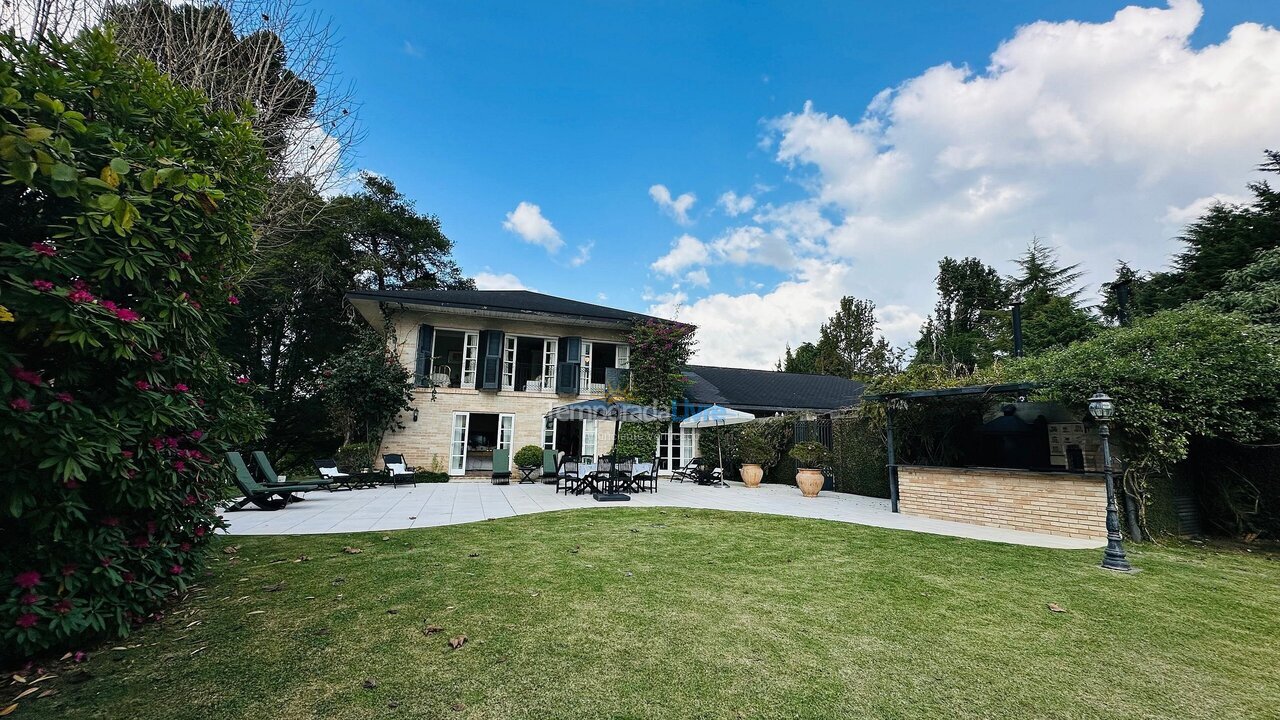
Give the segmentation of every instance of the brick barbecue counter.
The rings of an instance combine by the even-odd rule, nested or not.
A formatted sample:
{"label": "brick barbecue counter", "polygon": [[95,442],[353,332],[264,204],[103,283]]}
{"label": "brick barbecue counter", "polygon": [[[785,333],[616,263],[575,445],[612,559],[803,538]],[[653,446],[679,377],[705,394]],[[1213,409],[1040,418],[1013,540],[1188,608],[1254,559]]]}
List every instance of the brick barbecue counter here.
{"label": "brick barbecue counter", "polygon": [[898,466],[899,507],[902,514],[1084,539],[1105,538],[1106,495],[1103,477],[1097,474],[993,468],[962,468],[919,466]]}

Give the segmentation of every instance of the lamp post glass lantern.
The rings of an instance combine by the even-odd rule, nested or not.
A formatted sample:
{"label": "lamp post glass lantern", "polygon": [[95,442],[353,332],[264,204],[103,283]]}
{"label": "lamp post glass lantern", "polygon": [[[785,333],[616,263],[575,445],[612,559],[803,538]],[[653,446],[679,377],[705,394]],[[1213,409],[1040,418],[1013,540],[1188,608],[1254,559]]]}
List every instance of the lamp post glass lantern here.
{"label": "lamp post glass lantern", "polygon": [[1103,471],[1107,496],[1106,525],[1108,541],[1101,567],[1107,569],[1127,572],[1133,570],[1126,558],[1123,546],[1115,491],[1109,442],[1109,424],[1114,416],[1115,410],[1113,399],[1101,392],[1097,392],[1089,398],[1089,413],[1097,421],[1103,459]]}

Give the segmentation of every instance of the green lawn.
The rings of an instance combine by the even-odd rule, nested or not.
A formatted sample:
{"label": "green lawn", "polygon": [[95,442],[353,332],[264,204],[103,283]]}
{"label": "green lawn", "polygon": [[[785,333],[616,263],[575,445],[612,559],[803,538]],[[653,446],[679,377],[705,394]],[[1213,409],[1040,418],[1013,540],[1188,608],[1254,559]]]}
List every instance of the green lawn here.
{"label": "green lawn", "polygon": [[[226,718],[756,718],[1280,718],[1280,566],[1274,556],[1147,545],[1130,554],[1140,574],[1116,575],[1096,568],[1101,553],[1042,550],[793,518],[675,509],[612,509],[541,514],[446,528],[353,535],[227,539],[239,554],[219,554],[215,575],[168,618],[125,641],[132,649],[97,651],[73,685],[66,667],[52,697],[23,703],[13,717]],[[465,633],[467,644],[452,651],[447,640]]]}

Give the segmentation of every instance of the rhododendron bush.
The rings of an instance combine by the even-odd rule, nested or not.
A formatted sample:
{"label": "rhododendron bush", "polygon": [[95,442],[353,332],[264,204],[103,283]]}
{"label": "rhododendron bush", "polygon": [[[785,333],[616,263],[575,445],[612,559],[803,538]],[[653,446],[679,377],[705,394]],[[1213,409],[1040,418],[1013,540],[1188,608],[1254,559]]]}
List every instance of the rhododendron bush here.
{"label": "rhododendron bush", "polygon": [[253,252],[252,222],[262,203],[266,164],[260,143],[246,122],[208,111],[200,94],[174,85],[145,61],[121,56],[107,35],[91,31],[69,45],[51,40],[37,45],[0,34],[0,459],[0,657],[12,658],[124,632],[146,620],[203,573],[205,547],[221,523],[214,511],[227,483],[218,459],[227,446],[261,432],[261,421],[236,373],[214,348],[236,301],[233,287]]}

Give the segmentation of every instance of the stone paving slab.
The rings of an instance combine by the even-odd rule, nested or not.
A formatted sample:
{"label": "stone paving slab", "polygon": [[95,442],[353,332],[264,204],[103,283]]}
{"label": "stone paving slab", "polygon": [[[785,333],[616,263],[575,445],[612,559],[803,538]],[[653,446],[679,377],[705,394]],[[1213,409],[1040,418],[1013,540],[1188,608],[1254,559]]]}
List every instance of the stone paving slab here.
{"label": "stone paving slab", "polygon": [[891,513],[889,500],[827,491],[814,498],[804,498],[795,486],[768,484],[749,489],[736,482],[724,489],[662,480],[657,493],[633,494],[630,503],[601,503],[588,496],[566,496],[555,492],[553,485],[492,485],[473,483],[437,483],[336,492],[316,491],[305,493],[305,501],[277,511],[247,510],[225,514],[231,535],[297,535],[390,530],[447,525],[558,510],[624,507],[677,507],[737,511],[810,518],[1021,545],[1062,549],[1085,549],[1105,546],[1105,540],[1077,539]]}

